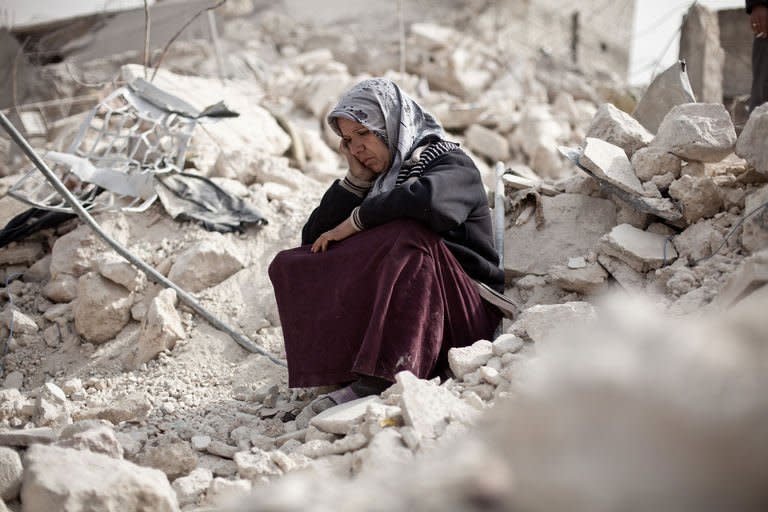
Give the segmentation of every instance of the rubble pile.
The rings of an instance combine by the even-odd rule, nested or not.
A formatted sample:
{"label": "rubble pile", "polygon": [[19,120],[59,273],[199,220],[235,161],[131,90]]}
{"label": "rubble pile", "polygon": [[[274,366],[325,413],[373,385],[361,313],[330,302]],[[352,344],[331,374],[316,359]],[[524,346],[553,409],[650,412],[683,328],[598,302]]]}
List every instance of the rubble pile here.
{"label": "rubble pile", "polygon": [[[489,41],[468,37],[453,25],[415,24],[409,28],[407,73],[395,73],[383,49],[364,47],[350,33],[301,25],[274,11],[246,17],[236,3],[221,32],[229,78],[218,80],[215,56],[205,46],[176,44],[152,84],[200,109],[222,99],[241,116],[196,126],[183,166],[257,209],[270,223],[224,234],[172,218],[159,201],[143,212],[108,211],[95,216],[104,231],[265,350],[284,359],[280,322],[266,270],[275,253],[298,244],[301,226],[329,183],[345,173],[336,137],[324,124],[325,114],[343,91],[372,72],[393,78],[431,112],[474,158],[490,195],[504,195],[506,293],[522,314],[503,323],[503,334],[448,352],[452,379],[424,381],[405,371],[383,395],[363,398],[314,415],[306,406],[322,389],[288,389],[286,369],[241,348],[182,303],[174,290],[157,285],[107,246],[90,228],[74,219],[37,231],[0,249],[2,376],[0,395],[0,510],[87,510],[96,500],[104,510],[324,510],[343,502],[351,510],[467,510],[510,507],[536,510],[617,508],[647,495],[662,480],[659,501],[689,498],[691,507],[718,509],[703,497],[740,495],[746,505],[766,497],[750,476],[766,455],[749,448],[766,434],[761,416],[765,327],[760,321],[768,287],[768,105],[755,111],[739,136],[722,104],[684,102],[670,108],[653,132],[626,111],[628,89],[603,77],[587,77],[549,59],[500,63]],[[16,160],[0,171],[0,226],[27,207],[6,193],[26,168]],[[82,71],[116,72],[125,83],[144,76],[144,69],[124,57],[80,64]],[[656,478],[671,442],[690,458]],[[59,151],[78,129],[70,119],[66,133],[50,133],[42,149]],[[729,450],[746,456],[720,472],[717,459]],[[501,191],[491,168],[499,160],[507,167]],[[621,457],[641,459],[636,471],[616,466]],[[730,486],[717,478],[734,472],[748,476]],[[687,474],[697,463],[718,471]],[[62,73],[58,78],[75,93],[77,87]],[[732,403],[722,390],[732,386],[737,397]],[[728,404],[731,426],[718,414]]]}

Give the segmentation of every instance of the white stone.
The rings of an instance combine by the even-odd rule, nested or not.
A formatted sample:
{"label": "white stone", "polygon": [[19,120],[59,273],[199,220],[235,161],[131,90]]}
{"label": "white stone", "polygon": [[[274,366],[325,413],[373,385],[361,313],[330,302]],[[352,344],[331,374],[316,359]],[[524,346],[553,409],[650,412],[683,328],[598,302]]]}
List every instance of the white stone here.
{"label": "white stone", "polygon": [[212,233],[210,239],[198,243],[181,253],[177,258],[170,270],[168,278],[186,291],[197,292],[220,283],[244,267],[244,262],[240,253],[228,237],[218,233]]}
{"label": "white stone", "polygon": [[269,453],[257,448],[252,448],[250,452],[239,452],[234,455],[234,460],[237,466],[237,471],[240,477],[255,481],[264,476],[278,476],[282,474],[281,470],[273,461]]}
{"label": "white stone", "polygon": [[71,378],[64,382],[61,387],[63,392],[68,396],[78,391],[83,389],[83,385],[81,379],[77,378]]}
{"label": "white stone", "polygon": [[35,321],[29,316],[21,312],[10,304],[7,304],[2,314],[2,322],[9,330],[13,327],[14,334],[35,334],[39,331],[39,327]]}
{"label": "white stone", "polygon": [[210,445],[211,441],[211,437],[204,435],[200,435],[196,436],[192,436],[190,441],[193,448],[198,451],[204,451]]}
{"label": "white stone", "polygon": [[300,85],[295,92],[295,101],[297,105],[305,108],[315,116],[318,117],[324,116],[327,112],[347,90],[350,85],[350,78],[348,74],[344,73],[330,74],[312,75],[304,78]]}
{"label": "white stone", "polygon": [[622,148],[599,139],[587,137],[583,153],[579,159],[579,163],[584,166],[596,175],[622,190],[635,195],[643,195],[644,191],[641,182],[634,173],[630,162]]}
{"label": "white stone", "polygon": [[383,468],[389,467],[395,465],[401,465],[403,468],[413,457],[411,450],[405,445],[401,435],[395,428],[386,428],[377,433],[371,440],[367,447],[357,452],[353,456],[353,468],[360,474],[364,474],[382,471]]}
{"label": "white stone", "polygon": [[503,136],[494,131],[477,124],[473,124],[465,133],[466,143],[468,147],[479,154],[489,158],[494,161],[504,161],[508,160],[510,156],[509,143]]}
{"label": "white stone", "polygon": [[367,410],[369,405],[377,403],[382,403],[378,396],[374,395],[361,398],[324,410],[310,420],[310,424],[319,429],[329,433],[340,434],[345,434],[350,431],[353,426],[361,421]]}
{"label": "white stone", "polygon": [[0,446],[0,497],[2,500],[9,501],[15,500],[18,496],[22,481],[23,468],[20,456],[16,451],[10,448]]}
{"label": "white stone", "polygon": [[107,256],[98,260],[98,268],[99,272],[103,277],[132,291],[136,291],[143,287],[146,282],[146,275],[140,271],[124,259],[116,256]]}
{"label": "white stone", "polygon": [[[52,256],[50,268],[52,279],[56,280],[63,273],[77,278],[90,271],[94,268],[96,258],[104,253],[106,246],[89,226],[81,225],[76,229],[58,238],[52,247]],[[130,232],[129,222],[122,213],[105,213],[96,216],[97,221],[105,232],[116,241],[122,245],[127,244]]]}
{"label": "white stone", "polygon": [[585,294],[594,294],[601,290],[608,276],[605,270],[598,263],[595,262],[586,264],[583,268],[575,269],[560,265],[553,267],[549,273],[553,283],[565,290]]}
{"label": "white stone", "polygon": [[74,308],[75,331],[89,342],[97,344],[105,342],[115,337],[127,324],[130,320],[130,311],[133,301],[133,294],[123,287],[105,279],[98,274],[92,272],[80,277],[78,288],[78,299]]}
{"label": "white stone", "polygon": [[585,258],[580,256],[581,257],[573,257],[568,259],[567,265],[569,269],[576,269],[585,268],[587,264]]}
{"label": "white stone", "polygon": [[197,468],[188,475],[178,478],[172,483],[172,487],[176,494],[180,506],[191,505],[195,504],[200,497],[209,487],[213,479],[213,474],[211,470],[206,468]]}
{"label": "white stone", "polygon": [[448,360],[451,370],[457,379],[462,379],[466,374],[475,370],[486,363],[493,355],[493,346],[491,342],[487,340],[479,340],[470,346],[464,347],[451,348],[448,353]]}
{"label": "white stone", "polygon": [[722,236],[713,228],[714,220],[701,220],[691,225],[678,235],[674,237],[674,245],[680,256],[684,256],[690,260],[695,261],[711,255],[713,250],[719,245],[722,240]]}
{"label": "white stone", "polygon": [[146,448],[141,458],[142,465],[151,467],[162,471],[171,481],[188,474],[197,467],[198,461],[198,454],[191,448],[187,442],[179,440],[173,441]]}
{"label": "white stone", "polygon": [[164,474],[154,469],[138,466],[128,461],[115,459],[101,454],[50,446],[32,445],[26,453],[24,464],[25,468],[21,494],[25,512],[48,512],[56,510],[79,511],[93,510],[96,502],[100,510],[142,510],[160,512],[178,512],[177,498]]}
{"label": "white stone", "polygon": [[176,299],[176,292],[169,288],[161,291],[152,301],[143,322],[139,335],[134,363],[137,367],[155,357],[164,350],[172,349],[179,340],[183,340],[186,336],[180,317],[175,307]]}
{"label": "white stone", "polygon": [[533,341],[537,343],[545,341],[550,336],[559,332],[566,332],[573,329],[577,325],[592,321],[596,316],[593,306],[586,302],[568,302],[563,304],[545,305],[536,305],[525,310],[511,328],[513,333],[520,335],[525,335]]}
{"label": "white stone", "polygon": [[66,425],[72,422],[69,403],[62,389],[52,382],[47,382],[41,387],[35,403],[35,421],[38,426],[52,426],[57,427]]}
{"label": "white stone", "polygon": [[723,208],[723,198],[718,187],[713,179],[707,176],[699,177],[684,175],[672,183],[669,188],[669,195],[681,204],[684,218],[690,224],[704,218],[712,217]]}
{"label": "white stone", "polygon": [[231,504],[234,499],[241,497],[245,497],[252,489],[252,484],[249,480],[241,479],[234,479],[215,477],[211,483],[206,496],[206,504],[215,505],[220,505]]}
{"label": "white stone", "polygon": [[81,450],[88,450],[95,453],[100,453],[118,459],[122,459],[124,454],[124,450],[113,429],[107,425],[98,423],[91,420],[79,422],[64,428],[55,444],[56,446]]}
{"label": "white stone", "polygon": [[738,138],[736,146],[736,153],[739,157],[743,158],[758,172],[764,174],[768,174],[768,149],[766,142],[768,139],[768,104],[763,104],[752,111],[747,122]]}
{"label": "white stone", "polygon": [[627,224],[621,224],[615,228],[602,239],[599,247],[600,251],[608,255],[619,259],[637,271],[643,273],[671,263],[679,256],[673,245],[664,235],[641,230]]}
{"label": "white stone", "polygon": [[[768,247],[768,227],[765,220],[768,215],[766,207],[763,207],[762,211],[753,215],[744,222],[742,233],[742,244],[747,251],[754,253]],[[749,214],[768,202],[768,184],[764,186],[748,196],[745,203],[744,214]]]}
{"label": "white stone", "polygon": [[447,390],[431,382],[419,379],[409,372],[401,372],[396,375],[397,386],[400,392],[400,405],[406,426],[411,426],[422,438],[435,438],[444,431],[448,423],[455,422],[466,424],[470,424],[476,419],[477,411]]}
{"label": "white stone", "polygon": [[632,155],[631,162],[635,175],[642,181],[647,182],[655,177],[670,174],[675,178],[680,176],[682,164],[682,160],[678,157],[666,150],[651,146],[640,149]]}
{"label": "white stone", "polygon": [[502,356],[508,353],[516,353],[523,347],[524,341],[513,334],[505,333],[497,337],[492,344],[493,354],[497,356]]}
{"label": "white stone", "polygon": [[486,382],[492,385],[496,386],[500,385],[503,381],[497,369],[486,366],[484,366],[479,369],[481,378]]}
{"label": "white stone", "polygon": [[604,103],[599,108],[586,133],[587,137],[600,139],[622,148],[630,159],[636,151],[648,145],[653,139],[653,135],[636,120],[628,114],[609,103]]}
{"label": "white stone", "polygon": [[3,381],[3,389],[21,389],[23,385],[24,377],[23,373],[19,371],[14,370],[6,374],[6,375]]}
{"label": "white stone", "polygon": [[37,261],[44,254],[43,245],[39,242],[18,241],[0,248],[0,265],[12,265],[23,264],[28,265]]}
{"label": "white stone", "polygon": [[736,142],[735,128],[727,111],[722,104],[710,103],[691,103],[676,106],[668,113],[662,122],[652,145],[670,152],[683,159],[705,162],[718,162],[733,152]]}

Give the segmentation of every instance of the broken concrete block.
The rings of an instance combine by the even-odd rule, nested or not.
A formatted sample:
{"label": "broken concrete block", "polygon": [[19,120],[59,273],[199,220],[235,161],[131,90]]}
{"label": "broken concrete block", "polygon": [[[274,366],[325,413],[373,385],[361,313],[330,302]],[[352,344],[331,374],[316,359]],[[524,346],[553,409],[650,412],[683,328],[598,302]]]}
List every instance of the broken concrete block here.
{"label": "broken concrete block", "polygon": [[35,402],[35,423],[39,426],[61,427],[72,423],[72,419],[70,413],[70,405],[64,393],[59,386],[51,382],[47,382],[41,387]]}
{"label": "broken concrete block", "polygon": [[187,291],[197,292],[220,283],[244,267],[244,262],[240,253],[230,239],[218,233],[213,233],[211,239],[203,241],[191,247],[180,254],[174,263],[169,273],[168,278]]}
{"label": "broken concrete block", "polygon": [[81,414],[82,419],[93,418],[106,420],[116,425],[124,421],[142,421],[146,419],[152,409],[152,404],[146,395],[140,391],[126,397],[120,397],[106,405],[100,406],[89,407],[86,414]]}
{"label": "broken concrete block", "polygon": [[90,510],[96,502],[101,510],[151,510],[159,512],[176,512],[178,508],[176,496],[164,474],[158,470],[139,466],[125,460],[119,460],[101,454],[50,446],[34,445],[27,451],[24,461],[24,473],[21,496],[25,511],[38,512],[57,510]]}
{"label": "broken concrete block", "polygon": [[673,154],[665,150],[655,147],[646,147],[637,151],[631,158],[631,162],[635,175],[642,181],[647,182],[657,176],[670,174],[675,178],[679,177],[681,172],[682,160]]}
{"label": "broken concrete block", "polygon": [[0,265],[30,264],[35,262],[43,256],[44,252],[41,242],[21,241],[18,242],[14,242],[0,249]]}
{"label": "broken concrete block", "polygon": [[545,275],[552,266],[559,264],[565,264],[570,256],[588,253],[597,243],[601,236],[610,230],[616,223],[616,207],[612,201],[575,194],[561,194],[554,197],[542,197],[541,204],[544,224],[541,229],[537,228],[535,220],[531,218],[522,225],[509,227],[505,233],[504,264],[506,273],[513,276],[517,275],[534,274]]}
{"label": "broken concrete block", "polygon": [[18,371],[14,370],[6,374],[2,386],[3,389],[21,389],[23,385],[24,379],[24,374]]}
{"label": "broken concrete block", "polygon": [[479,154],[489,158],[494,161],[505,161],[509,159],[510,155],[509,144],[506,138],[494,131],[477,124],[473,124],[465,133],[465,142],[468,147]]}
{"label": "broken concrete block", "polygon": [[688,223],[694,223],[700,219],[712,217],[723,208],[723,199],[719,188],[711,177],[693,177],[686,174],[673,182],[669,188],[669,195],[682,205],[683,216]]}
{"label": "broken concrete block", "polygon": [[57,433],[51,427],[38,427],[28,429],[0,431],[0,446],[17,447],[23,448],[31,446],[35,444],[49,444],[57,439]]}
{"label": "broken concrete block", "polygon": [[110,427],[101,422],[97,422],[93,420],[87,420],[78,422],[63,429],[58,439],[53,445],[65,448],[70,448],[78,450],[87,450],[96,453],[100,453],[118,459],[122,459],[124,451],[122,445],[118,440],[115,431]]}
{"label": "broken concrete block", "polygon": [[701,220],[691,225],[678,235],[674,237],[674,244],[676,249],[681,257],[685,257],[690,261],[695,261],[711,255],[713,250],[722,242],[722,237],[714,228],[714,222],[711,218],[706,220]]}
{"label": "broken concrete block", "polygon": [[613,229],[600,240],[599,250],[603,253],[621,260],[637,271],[643,273],[672,263],[678,256],[672,242],[662,235],[641,230],[627,224],[621,224]]}
{"label": "broken concrete block", "polygon": [[22,481],[23,468],[20,456],[17,451],[6,447],[0,447],[0,499],[7,501],[14,501],[18,496]]}
{"label": "broken concrete block", "polygon": [[[106,249],[106,245],[98,237],[89,226],[83,225],[57,239],[52,248],[50,271],[52,279],[56,280],[60,274],[68,274],[77,278],[92,270],[97,256],[102,255]],[[122,213],[103,213],[95,217],[104,231],[117,242],[124,246],[128,243],[130,228],[128,221]]]}
{"label": "broken concrete block", "polygon": [[39,331],[39,327],[35,321],[29,316],[8,304],[4,309],[2,313],[2,323],[10,330],[12,325],[15,334],[35,334]]}
{"label": "broken concrete block", "polygon": [[595,116],[587,130],[586,137],[600,139],[623,149],[629,159],[636,151],[650,144],[653,139],[653,135],[635,119],[625,112],[608,103],[604,103],[599,108]]}
{"label": "broken concrete block", "polygon": [[475,370],[486,363],[493,355],[493,346],[491,342],[487,340],[479,340],[470,346],[464,347],[451,348],[448,353],[448,359],[451,370],[457,379],[461,379],[467,374]]}
{"label": "broken concrete block", "polygon": [[325,410],[315,416],[310,420],[310,424],[323,431],[336,434],[345,434],[349,432],[353,426],[361,421],[367,410],[370,404],[381,403],[381,399],[377,395],[373,395],[348,402]]}
{"label": "broken concrete block", "polygon": [[652,133],[657,133],[659,127],[665,117],[672,108],[677,105],[691,103],[696,101],[686,70],[686,65],[684,61],[677,61],[653,80],[640,100],[632,115],[647,129]]}
{"label": "broken concrete block", "polygon": [[272,458],[268,452],[253,447],[250,452],[239,452],[235,454],[234,459],[237,466],[237,472],[240,477],[255,481],[264,476],[278,476],[283,473],[278,466],[273,462]]}
{"label": "broken concrete block", "polygon": [[400,372],[395,376],[400,397],[400,405],[406,426],[411,426],[423,438],[435,438],[444,431],[449,422],[458,422],[464,424],[470,424],[476,419],[477,411],[454,395],[450,391],[431,382],[419,379],[409,372]]}
{"label": "broken concrete block", "polygon": [[156,357],[161,351],[173,349],[177,341],[184,339],[186,335],[179,315],[175,307],[177,297],[175,291],[169,288],[163,290],[152,300],[142,325],[137,344],[137,351],[133,362],[136,367]]}
{"label": "broken concrete block", "polygon": [[596,138],[587,138],[583,153],[579,158],[579,163],[591,171],[597,177],[603,179],[622,190],[634,195],[642,196],[644,192],[642,185],[633,170],[630,162],[623,149],[615,145]]}
{"label": "broken concrete block", "polygon": [[142,465],[154,468],[163,472],[171,481],[175,479],[188,474],[197,467],[198,461],[197,453],[190,447],[188,443],[180,440],[175,440],[165,444],[151,447],[146,449],[141,459]]}
{"label": "broken concrete block", "polygon": [[593,306],[586,302],[568,302],[563,304],[547,305],[537,305],[526,309],[511,327],[511,333],[526,337],[537,343],[543,342],[551,335],[564,330],[571,330],[576,325],[594,320],[596,316]]}
{"label": "broken concrete block", "polygon": [[89,342],[99,344],[114,338],[130,321],[130,309],[133,303],[133,294],[125,288],[107,280],[95,272],[91,272],[81,277],[78,284],[78,299],[73,311],[75,331]]}
{"label": "broken concrete block", "polygon": [[573,269],[563,265],[558,265],[552,268],[549,273],[553,283],[565,290],[572,291],[583,294],[595,294],[601,290],[608,276],[607,272],[596,262],[586,264],[583,268]]}
{"label": "broken concrete block", "polygon": [[736,142],[736,136],[735,129],[729,114],[722,104],[690,103],[674,107],[664,119],[651,146],[668,151],[683,159],[704,162],[718,162],[733,152]]}
{"label": "broken concrete block", "polygon": [[[748,251],[753,253],[768,247],[768,207],[763,206],[768,200],[768,185],[766,185],[755,192],[747,196],[745,204],[744,215],[755,212],[751,217],[744,222],[741,237],[743,247]],[[762,209],[757,211],[756,210],[762,207]]]}
{"label": "broken concrete block", "polygon": [[77,297],[78,289],[78,279],[70,274],[60,274],[45,285],[42,291],[43,296],[57,303],[67,303],[73,300]]}
{"label": "broken concrete block", "polygon": [[768,175],[768,148],[765,141],[768,140],[768,104],[763,104],[752,111],[749,118],[738,139],[736,146],[736,153],[739,157],[743,158],[759,173]]}
{"label": "broken concrete block", "polygon": [[397,465],[405,466],[413,457],[411,450],[406,446],[400,433],[395,428],[386,428],[377,433],[371,440],[367,447],[353,454],[353,470],[359,474],[363,474],[380,471],[382,467]]}
{"label": "broken concrete block", "polygon": [[99,259],[97,262],[99,272],[103,277],[132,291],[136,291],[143,287],[146,282],[146,275],[121,257],[108,253],[104,257]]}
{"label": "broken concrete block", "polygon": [[193,505],[197,502],[198,498],[208,489],[213,479],[213,474],[211,470],[206,468],[197,468],[188,475],[178,478],[172,483],[172,487],[176,494],[180,506]]}
{"label": "broken concrete block", "polygon": [[497,337],[492,343],[493,354],[496,356],[502,356],[508,353],[513,354],[519,351],[524,346],[524,341],[518,337],[512,334],[505,333]]}

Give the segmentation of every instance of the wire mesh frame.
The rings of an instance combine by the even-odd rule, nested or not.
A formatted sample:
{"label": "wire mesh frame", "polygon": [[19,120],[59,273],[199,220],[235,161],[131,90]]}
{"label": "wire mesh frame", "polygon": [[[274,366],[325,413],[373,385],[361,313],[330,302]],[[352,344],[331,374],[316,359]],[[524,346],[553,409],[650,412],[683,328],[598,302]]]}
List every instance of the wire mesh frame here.
{"label": "wire mesh frame", "polygon": [[[157,195],[151,186],[154,174],[183,169],[186,150],[197,120],[164,110],[147,101],[125,85],[115,91],[93,109],[81,126],[67,153],[85,161],[97,169],[109,170],[113,180],[116,172],[122,174],[125,180],[145,184],[144,192],[131,195],[110,190],[109,183],[96,184],[81,179],[71,165],[47,159],[52,170],[83,204],[90,211],[120,210],[130,212],[144,211],[156,200]],[[32,206],[46,210],[71,213],[72,209],[34,167],[10,188],[8,194]],[[119,190],[126,187],[114,187]]]}

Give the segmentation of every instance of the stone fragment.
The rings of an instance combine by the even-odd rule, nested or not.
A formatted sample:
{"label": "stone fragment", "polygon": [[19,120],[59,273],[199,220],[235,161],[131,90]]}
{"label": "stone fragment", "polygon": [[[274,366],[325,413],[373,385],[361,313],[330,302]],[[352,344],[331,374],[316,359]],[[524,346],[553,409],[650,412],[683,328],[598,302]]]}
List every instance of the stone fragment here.
{"label": "stone fragment", "polygon": [[205,451],[212,441],[210,436],[200,435],[196,436],[192,436],[190,441],[193,448],[198,451]]}
{"label": "stone fragment", "polygon": [[273,461],[269,453],[263,450],[256,448],[252,448],[250,452],[239,452],[234,455],[234,460],[237,466],[237,471],[239,476],[253,481],[258,481],[261,477],[278,476],[282,474],[281,470]]}
{"label": "stone fragment", "polygon": [[177,298],[176,293],[173,289],[168,288],[161,291],[151,302],[140,331],[137,343],[136,355],[133,362],[136,367],[151,360],[164,350],[171,350],[179,340],[183,340],[186,336],[180,317],[175,307]]}
{"label": "stone fragment", "polygon": [[20,372],[15,370],[8,373],[5,377],[3,381],[3,389],[21,389],[23,385],[24,379],[24,375]]}
{"label": "stone fragment", "polygon": [[130,320],[130,311],[133,301],[133,294],[123,287],[105,279],[98,274],[92,272],[80,277],[78,288],[78,299],[74,308],[75,329],[86,341],[97,344],[105,342],[115,337],[127,324]]}
{"label": "stone fragment", "polygon": [[486,363],[493,355],[493,344],[487,340],[479,340],[470,346],[464,347],[451,348],[448,353],[448,359],[451,370],[457,379],[461,379],[467,374],[475,370]]}
{"label": "stone fragment", "polygon": [[198,243],[181,253],[177,258],[170,270],[168,278],[187,291],[197,292],[220,283],[244,267],[244,263],[240,252],[228,238],[216,233],[212,239]]}
{"label": "stone fragment", "polygon": [[43,256],[44,252],[41,242],[18,241],[0,248],[0,265],[30,264],[36,262],[39,258]]}
{"label": "stone fragment", "polygon": [[685,60],[693,91],[700,102],[709,103],[721,103],[723,99],[723,69],[725,57],[725,53],[721,45],[718,13],[700,4],[693,3],[683,18],[679,46],[679,58]]}
{"label": "stone fragment", "polygon": [[505,161],[509,159],[510,155],[509,144],[506,138],[494,131],[477,124],[473,124],[465,133],[466,143],[468,147],[477,153],[486,157],[494,161]]}
{"label": "stone fragment", "polygon": [[35,321],[29,316],[23,313],[8,303],[2,313],[2,323],[10,330],[12,326],[14,334],[35,334],[39,331],[39,327]]}
{"label": "stone fragment", "polygon": [[48,444],[56,440],[57,436],[55,431],[49,427],[38,427],[29,429],[0,431],[0,446],[27,447],[36,444]]}
{"label": "stone fragment", "polygon": [[752,111],[749,118],[738,139],[736,146],[736,153],[739,157],[744,158],[759,174],[768,175],[768,149],[765,142],[768,138],[768,104],[763,104]]}
{"label": "stone fragment", "polygon": [[71,378],[64,382],[61,387],[65,395],[69,396],[83,389],[82,381],[78,378]]}
{"label": "stone fragment", "polygon": [[348,402],[325,410],[312,418],[309,423],[313,426],[325,432],[336,434],[347,434],[352,428],[352,427],[360,422],[371,404],[381,403],[381,399],[377,395],[373,395]]}
{"label": "stone fragment", "polygon": [[660,125],[667,114],[676,105],[691,103],[696,101],[686,70],[686,65],[684,61],[677,61],[653,80],[640,100],[632,115],[647,129],[652,133],[657,133]]}
{"label": "stone fragment", "polygon": [[751,217],[744,222],[741,237],[743,247],[751,253],[753,253],[768,247],[768,207],[764,206],[768,201],[768,184],[764,186],[746,197],[744,215],[756,212]]}
{"label": "stone fragment", "polygon": [[436,438],[443,432],[449,423],[456,422],[463,424],[470,424],[476,419],[477,411],[458,398],[449,391],[429,381],[419,379],[409,372],[401,372],[396,375],[396,391],[400,396],[399,404],[401,408],[405,424],[412,427],[423,438]]}
{"label": "stone fragment", "polygon": [[493,354],[496,356],[502,356],[508,353],[513,354],[519,351],[524,346],[524,341],[513,334],[505,333],[497,337],[492,344]]}
{"label": "stone fragment", "polygon": [[680,176],[682,161],[680,158],[669,152],[655,147],[646,147],[637,151],[632,157],[631,162],[635,175],[642,181],[647,182],[655,177],[670,174],[675,178]]}
{"label": "stone fragment", "polygon": [[[76,279],[94,269],[96,257],[104,254],[106,246],[88,225],[81,225],[76,229],[58,238],[52,248],[50,270],[53,281],[63,274],[72,276]],[[95,217],[104,231],[116,241],[124,246],[128,243],[130,228],[128,221],[123,213],[104,213]]]}
{"label": "stone fragment", "polygon": [[669,112],[660,126],[652,146],[668,151],[683,159],[704,162],[718,162],[733,152],[736,142],[736,136],[735,129],[729,114],[722,104],[710,103],[690,103],[676,106]]}
{"label": "stone fragment", "polygon": [[78,450],[88,450],[95,453],[100,453],[118,459],[122,459],[124,453],[123,448],[112,428],[106,425],[90,420],[86,420],[74,424],[64,428],[54,445],[66,448],[70,448]]}
{"label": "stone fragment", "polygon": [[621,286],[627,290],[643,290],[646,285],[646,281],[645,274],[641,274],[625,263],[617,258],[612,257],[605,254],[598,254],[598,261],[615,280]]}
{"label": "stone fragment", "polygon": [[601,252],[619,259],[637,271],[643,273],[672,263],[678,256],[673,244],[665,236],[641,230],[627,224],[617,226],[601,239],[599,248]]}
{"label": "stone fragment", "polygon": [[89,418],[104,419],[115,425],[125,421],[141,421],[147,418],[152,408],[152,404],[146,395],[142,392],[138,392],[126,397],[119,397],[107,404],[108,405],[91,407],[88,410],[81,413],[82,419]]}
{"label": "stone fragment", "polygon": [[600,139],[623,149],[629,159],[635,152],[649,144],[653,139],[653,135],[635,119],[625,112],[608,103],[604,103],[600,107],[587,130],[586,137]]}
{"label": "stone fragment", "polygon": [[712,217],[723,208],[723,199],[719,188],[711,177],[694,177],[686,175],[673,182],[669,188],[669,195],[681,204],[684,218],[690,224],[704,218]]}
{"label": "stone fragment", "polygon": [[43,288],[42,293],[45,297],[56,303],[67,303],[73,300],[77,297],[78,289],[78,279],[69,274],[60,274],[55,278],[51,279]]}
{"label": "stone fragment", "polygon": [[24,273],[23,281],[39,283],[50,281],[50,271],[51,255],[47,254],[32,264]]}
{"label": "stone fragment", "polygon": [[552,268],[549,273],[553,283],[565,290],[588,295],[597,293],[601,290],[608,276],[607,272],[596,262],[592,262],[579,269],[572,269],[562,265],[559,265]]}
{"label": "stone fragment", "polygon": [[552,334],[572,329],[576,325],[592,321],[597,317],[592,305],[586,302],[568,302],[563,304],[545,305],[536,305],[525,310],[511,328],[512,333],[526,337],[537,343],[543,342]]}
{"label": "stone fragment", "polygon": [[251,492],[252,486],[251,480],[239,479],[234,479],[215,477],[211,483],[207,493],[205,503],[211,505],[216,506],[221,505],[230,504],[236,499],[240,497],[244,497]]}
{"label": "stone fragment", "polygon": [[544,219],[544,226],[539,230],[533,217],[520,226],[514,225],[506,230],[504,250],[504,265],[506,273],[513,275],[538,274],[544,276],[553,265],[565,264],[570,256],[587,253],[594,248],[601,236],[607,232],[616,224],[616,207],[612,201],[575,194],[561,194],[554,197],[541,197],[541,213]]}
{"label": "stone fragment", "polygon": [[7,501],[15,500],[18,496],[22,480],[23,468],[20,456],[14,449],[4,447],[0,447],[0,499]]}
{"label": "stone fragment", "polygon": [[35,423],[39,426],[43,426],[60,427],[72,423],[69,403],[62,389],[52,382],[46,382],[40,389],[35,404]]}
{"label": "stone fragment", "polygon": [[141,459],[142,465],[151,467],[159,470],[166,474],[171,481],[188,474],[197,467],[198,461],[198,457],[195,451],[191,448],[187,442],[181,441],[171,441],[171,442],[151,447],[146,449]]}
{"label": "stone fragment", "polygon": [[76,511],[95,510],[173,512],[178,512],[177,498],[164,474],[158,470],[139,466],[125,460],[119,460],[97,453],[50,446],[34,445],[27,451],[24,461],[24,473],[21,496],[25,512]]}
{"label": "stone fragment", "polygon": [[633,170],[630,162],[623,149],[610,143],[594,138],[587,138],[583,153],[579,158],[579,163],[591,171],[597,177],[606,181],[622,190],[634,195],[644,195],[643,187]]}
{"label": "stone fragment", "polygon": [[220,441],[212,440],[206,448],[207,453],[224,458],[233,459],[235,454],[239,451],[238,447],[232,446],[227,444]]}
{"label": "stone fragment", "polygon": [[139,270],[124,259],[110,253],[106,253],[106,255],[98,260],[98,269],[100,274],[105,278],[131,291],[136,291],[143,287],[146,282],[146,275]]}
{"label": "stone fragment", "polygon": [[712,219],[701,220],[691,225],[678,235],[674,237],[674,245],[680,256],[685,257],[690,261],[695,261],[711,255],[714,248],[722,241],[722,237],[714,228],[714,223]]}
{"label": "stone fragment", "polygon": [[172,483],[172,487],[176,494],[180,506],[182,507],[195,504],[202,495],[209,487],[213,479],[213,474],[210,469],[202,468],[197,468],[188,475],[178,478]]}

